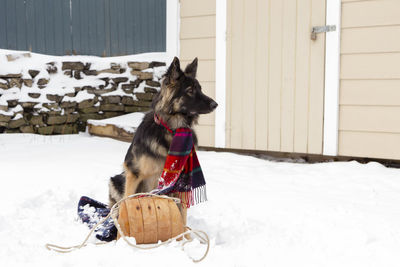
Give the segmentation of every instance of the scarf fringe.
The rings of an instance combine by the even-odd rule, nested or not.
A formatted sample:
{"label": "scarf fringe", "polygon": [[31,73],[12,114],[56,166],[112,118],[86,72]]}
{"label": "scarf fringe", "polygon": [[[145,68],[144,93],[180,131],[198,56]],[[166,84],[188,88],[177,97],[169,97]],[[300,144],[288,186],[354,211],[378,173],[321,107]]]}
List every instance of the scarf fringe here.
{"label": "scarf fringe", "polygon": [[186,192],[178,192],[178,196],[180,199],[182,204],[187,208],[189,208],[194,205],[207,201],[206,186],[207,185],[203,185]]}

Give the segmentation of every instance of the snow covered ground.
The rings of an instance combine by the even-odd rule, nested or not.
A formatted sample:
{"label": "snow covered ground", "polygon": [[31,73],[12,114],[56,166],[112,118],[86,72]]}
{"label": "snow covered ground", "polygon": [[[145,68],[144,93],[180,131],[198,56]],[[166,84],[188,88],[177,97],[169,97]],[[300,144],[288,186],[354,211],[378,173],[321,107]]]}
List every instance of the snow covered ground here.
{"label": "snow covered ground", "polygon": [[[268,161],[230,153],[198,152],[207,182],[209,201],[189,209],[188,225],[194,228],[205,230],[211,238],[211,247],[208,257],[198,266],[353,266],[400,266],[400,169],[388,169],[377,163],[362,165],[355,162],[339,163],[309,164]],[[0,214],[0,266],[187,266],[194,265],[177,243],[150,251],[131,250],[122,240],[102,246],[90,246],[68,254],[60,254],[46,250],[44,244],[49,242],[67,246],[80,243],[88,232],[88,228],[76,221],[76,206],[80,195],[86,195],[102,201],[107,201],[107,178],[120,171],[122,162],[129,144],[105,138],[91,137],[84,134],[67,136],[42,136],[26,134],[0,134],[0,198],[2,204]],[[190,251],[193,255],[205,248],[199,244],[194,244]]]}

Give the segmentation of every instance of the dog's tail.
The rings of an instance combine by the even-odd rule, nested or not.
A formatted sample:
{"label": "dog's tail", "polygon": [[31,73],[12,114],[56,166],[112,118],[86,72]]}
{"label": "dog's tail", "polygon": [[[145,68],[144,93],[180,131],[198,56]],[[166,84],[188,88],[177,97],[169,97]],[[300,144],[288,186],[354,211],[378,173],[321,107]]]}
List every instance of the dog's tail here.
{"label": "dog's tail", "polygon": [[125,185],[125,173],[121,173],[110,178],[109,183],[109,207],[113,206],[115,203],[122,199],[124,195]]}

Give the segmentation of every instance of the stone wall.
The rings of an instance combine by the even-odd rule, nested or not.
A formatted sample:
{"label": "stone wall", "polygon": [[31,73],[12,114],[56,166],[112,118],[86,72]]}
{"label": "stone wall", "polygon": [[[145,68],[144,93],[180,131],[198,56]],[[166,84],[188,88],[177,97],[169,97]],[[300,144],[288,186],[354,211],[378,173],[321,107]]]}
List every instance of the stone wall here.
{"label": "stone wall", "polygon": [[[87,119],[104,119],[128,113],[148,110],[154,95],[159,89],[161,76],[165,69],[165,63],[157,61],[146,62],[142,61],[135,61],[120,63],[109,63],[106,68],[98,69],[94,68],[90,62],[80,61],[58,61],[46,63],[42,68],[34,69],[26,69],[20,73],[4,73],[4,66],[0,75],[0,132],[9,133],[68,134],[85,131]],[[13,61],[12,57],[7,56],[8,61]]]}

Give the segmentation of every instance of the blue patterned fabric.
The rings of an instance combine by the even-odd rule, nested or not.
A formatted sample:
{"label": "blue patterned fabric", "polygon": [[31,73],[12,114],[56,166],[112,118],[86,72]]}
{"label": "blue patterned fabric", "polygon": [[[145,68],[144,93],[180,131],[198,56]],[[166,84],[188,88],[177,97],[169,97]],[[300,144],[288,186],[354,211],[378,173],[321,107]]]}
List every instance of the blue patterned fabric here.
{"label": "blue patterned fabric", "polygon": [[[81,221],[86,224],[91,229],[102,219],[106,217],[109,214],[110,210],[107,205],[85,196],[84,196],[79,200],[78,207],[78,215]],[[95,231],[97,239],[108,242],[116,239],[117,235],[117,230],[111,217],[110,216],[103,224],[99,225]]]}

